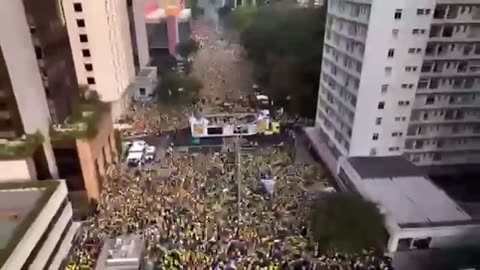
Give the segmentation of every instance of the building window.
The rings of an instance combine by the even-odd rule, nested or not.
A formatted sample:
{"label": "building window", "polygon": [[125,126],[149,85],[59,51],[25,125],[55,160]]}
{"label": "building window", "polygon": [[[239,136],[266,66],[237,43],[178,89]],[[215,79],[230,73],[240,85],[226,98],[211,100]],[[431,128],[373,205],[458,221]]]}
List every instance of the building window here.
{"label": "building window", "polygon": [[433,104],[435,101],[435,97],[433,96],[428,96],[425,101],[425,104]]}
{"label": "building window", "polygon": [[392,32],[393,37],[397,38],[399,33],[399,30],[397,29],[393,29]]}
{"label": "building window", "polygon": [[74,11],[77,12],[81,12],[83,11],[82,4],[80,3],[75,3],[73,4],[74,8]]}
{"label": "building window", "polygon": [[385,75],[390,75],[392,72],[392,67],[385,67],[384,72],[385,70]]}
{"label": "building window", "polygon": [[398,151],[399,149],[399,147],[390,147],[389,146],[388,151]]}
{"label": "building window", "polygon": [[381,93],[386,93],[388,90],[389,85],[387,84],[383,84],[381,87]]}
{"label": "building window", "polygon": [[84,64],[85,70],[88,71],[93,71],[93,65],[91,64]]}
{"label": "building window", "polygon": [[377,124],[375,125],[380,125],[382,121],[382,118],[381,117],[377,117],[375,123]]}
{"label": "building window", "polygon": [[381,101],[383,102],[379,102],[377,106],[378,109],[384,109],[385,105],[385,102]]}
{"label": "building window", "polygon": [[378,141],[379,135],[378,133],[373,133],[372,140],[376,141],[377,139]]}
{"label": "building window", "polygon": [[388,52],[387,56],[389,57],[387,58],[393,58],[394,56],[394,54],[395,50],[393,49],[389,49]]}
{"label": "building window", "polygon": [[399,137],[403,135],[403,133],[401,132],[392,132],[391,136],[392,134],[392,137]]}
{"label": "building window", "polygon": [[77,19],[76,22],[78,27],[82,28],[85,27],[85,20],[81,19]]}
{"label": "building window", "polygon": [[34,47],[35,50],[36,58],[39,60],[43,58],[43,53],[41,47],[37,46]]}
{"label": "building window", "polygon": [[418,69],[417,68],[416,66],[406,66],[405,69],[405,71],[410,72],[414,72]]}
{"label": "building window", "polygon": [[95,83],[95,79],[92,77],[87,77],[87,81],[89,85],[94,85]]}
{"label": "building window", "polygon": [[415,48],[409,48],[408,53],[411,54],[415,53]]}
{"label": "building window", "polygon": [[425,9],[425,15],[429,15],[431,13],[431,9]]}
{"label": "building window", "polygon": [[88,38],[86,34],[80,34],[79,37],[81,43],[85,43],[88,42]]}
{"label": "building window", "polygon": [[417,15],[424,15],[424,9],[417,9]]}
{"label": "building window", "polygon": [[139,94],[143,96],[146,94],[146,89],[144,88],[139,88]]}
{"label": "building window", "polygon": [[396,9],[394,15],[394,19],[398,20],[401,19],[402,15],[402,9]]}
{"label": "building window", "polygon": [[90,57],[91,55],[90,51],[87,49],[83,49],[82,52],[83,57]]}

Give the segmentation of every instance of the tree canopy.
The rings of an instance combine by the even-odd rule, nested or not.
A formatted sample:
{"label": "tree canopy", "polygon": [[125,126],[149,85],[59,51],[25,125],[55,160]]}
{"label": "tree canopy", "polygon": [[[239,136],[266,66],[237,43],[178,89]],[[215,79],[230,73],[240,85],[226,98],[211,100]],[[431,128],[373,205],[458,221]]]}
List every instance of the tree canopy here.
{"label": "tree canopy", "polygon": [[[253,17],[255,13],[255,9],[253,7],[249,6],[239,6],[231,12],[228,13],[227,21],[227,25],[238,31],[243,31],[252,24],[253,20]],[[219,13],[220,17],[223,13]]]}
{"label": "tree canopy", "polygon": [[159,86],[157,90],[157,95],[160,102],[164,102],[176,104],[181,103],[185,104],[192,102],[193,99],[197,97],[199,91],[203,86],[202,82],[197,78],[181,74],[174,72],[169,72],[162,76],[161,84]]}
{"label": "tree canopy", "polygon": [[186,58],[196,53],[199,49],[199,45],[197,41],[193,39],[190,38],[182,42],[177,45],[178,53],[184,58]]}
{"label": "tree canopy", "polygon": [[358,252],[366,248],[382,249],[387,239],[384,229],[384,218],[375,204],[362,198],[358,195],[347,193],[336,193],[328,195],[314,203],[311,210],[310,225],[312,230],[313,238],[318,242],[320,247],[324,250],[332,250],[346,252]]}
{"label": "tree canopy", "polygon": [[255,74],[256,78],[276,104],[284,105],[288,112],[314,118],[316,107],[320,69],[322,60],[326,7],[318,8],[296,8],[280,6],[264,6],[253,12],[236,9],[231,15],[233,21],[240,21],[241,42],[246,50],[248,57],[255,63]]}

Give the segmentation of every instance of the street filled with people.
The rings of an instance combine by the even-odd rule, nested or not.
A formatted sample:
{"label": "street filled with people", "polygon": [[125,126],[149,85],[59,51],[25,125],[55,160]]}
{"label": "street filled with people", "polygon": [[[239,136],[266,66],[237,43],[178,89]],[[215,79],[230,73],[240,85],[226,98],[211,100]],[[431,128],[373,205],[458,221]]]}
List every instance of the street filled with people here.
{"label": "street filled with people", "polygon": [[[146,259],[158,269],[364,269],[387,269],[388,263],[364,254],[349,257],[338,254],[326,257],[321,254],[319,248],[310,238],[308,227],[308,204],[328,182],[316,166],[293,162],[291,153],[284,147],[266,147],[238,155],[235,151],[221,153],[195,154],[173,153],[167,157],[170,163],[170,177],[159,177],[155,170],[118,173],[119,177],[105,182],[95,216],[87,219],[70,258],[70,268],[78,267],[93,268],[104,239],[126,234],[140,234],[147,240]],[[274,183],[273,190],[263,184],[265,179],[272,179]],[[341,265],[348,268],[327,268]]]}
{"label": "street filled with people", "polygon": [[[308,224],[309,203],[321,192],[333,191],[326,174],[316,165],[295,162],[291,140],[276,146],[257,146],[241,152],[234,143],[223,152],[215,152],[190,154],[177,151],[168,151],[162,159],[168,164],[169,172],[167,176],[154,166],[147,169],[128,170],[120,165],[103,185],[95,214],[84,221],[75,239],[73,249],[68,258],[67,269],[94,269],[99,254],[105,239],[127,234],[141,235],[146,241],[145,261],[156,269],[380,269],[392,269],[388,258],[374,256],[370,249],[358,254],[325,253],[312,241]],[[205,113],[221,113],[225,111],[225,103],[232,103],[234,113],[252,111],[244,101],[252,89],[249,63],[241,59],[239,47],[220,40],[217,33],[201,23],[194,23],[193,33],[202,46],[194,61],[193,73],[204,82],[197,104],[175,108],[159,106],[155,103],[133,104],[122,120],[132,126],[126,134],[153,134],[187,127],[189,118],[196,109]],[[284,120],[297,123],[304,120],[293,117]]]}

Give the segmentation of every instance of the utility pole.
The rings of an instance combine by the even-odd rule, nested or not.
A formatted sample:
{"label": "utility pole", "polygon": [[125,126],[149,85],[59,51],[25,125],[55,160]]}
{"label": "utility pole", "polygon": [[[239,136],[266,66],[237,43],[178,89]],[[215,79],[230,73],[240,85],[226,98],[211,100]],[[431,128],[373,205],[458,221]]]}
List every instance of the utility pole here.
{"label": "utility pole", "polygon": [[236,156],[237,176],[237,203],[238,217],[238,221],[240,224],[241,218],[241,155],[240,136],[236,136],[236,143],[235,141],[236,147]]}

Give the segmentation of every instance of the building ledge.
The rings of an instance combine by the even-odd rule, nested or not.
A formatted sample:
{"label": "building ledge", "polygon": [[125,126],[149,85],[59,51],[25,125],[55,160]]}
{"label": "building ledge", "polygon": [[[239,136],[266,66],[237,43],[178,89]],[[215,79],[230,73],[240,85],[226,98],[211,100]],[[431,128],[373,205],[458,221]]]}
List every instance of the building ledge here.
{"label": "building ledge", "polygon": [[28,182],[18,183],[20,182],[4,183],[0,183],[0,192],[18,192],[24,190],[37,190],[42,193],[32,209],[26,212],[26,215],[10,236],[5,245],[0,250],[0,268],[6,261],[17,246],[17,245],[23,238],[25,234],[49,200],[58,187],[60,183],[59,181],[40,181],[38,182]]}
{"label": "building ledge", "polygon": [[98,132],[98,120],[105,112],[109,112],[109,104],[101,101],[96,97],[88,99],[81,99],[75,102],[72,114],[63,124],[52,124],[50,131],[51,141],[59,141],[81,139],[90,139],[95,137]]}
{"label": "building ledge", "polygon": [[12,140],[0,139],[0,160],[9,160],[26,158],[32,156],[36,149],[42,145],[44,141],[43,135],[38,131],[32,134],[27,134],[19,138]]}

